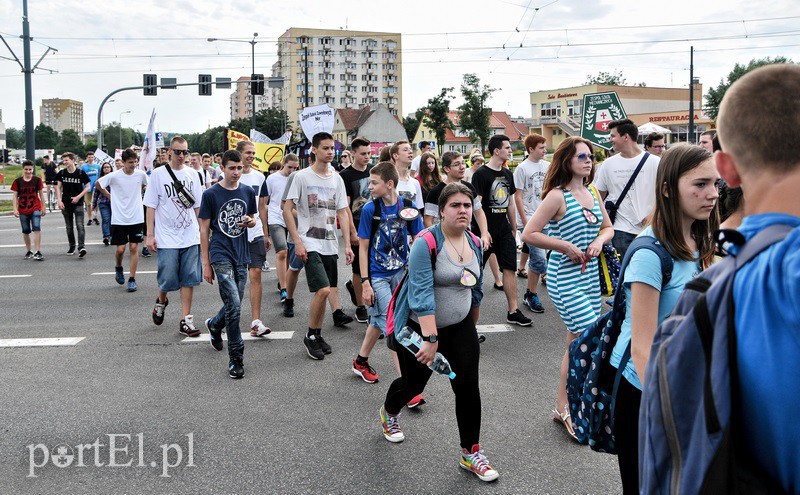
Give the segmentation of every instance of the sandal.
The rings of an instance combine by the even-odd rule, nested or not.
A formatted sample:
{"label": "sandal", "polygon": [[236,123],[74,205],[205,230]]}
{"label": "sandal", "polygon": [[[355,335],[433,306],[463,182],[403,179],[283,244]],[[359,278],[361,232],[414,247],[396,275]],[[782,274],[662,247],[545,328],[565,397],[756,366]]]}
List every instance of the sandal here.
{"label": "sandal", "polygon": [[573,440],[578,441],[578,439],[575,433],[571,423],[571,416],[568,410],[568,406],[565,405],[564,411],[563,415],[554,409],[552,411],[554,415],[553,420],[562,424],[565,428],[567,432],[572,438]]}
{"label": "sandal", "polygon": [[497,285],[495,282],[494,285],[494,289],[498,290],[499,291],[504,291],[504,286],[500,285]]}
{"label": "sandal", "polygon": [[527,273],[526,270],[522,269],[518,269],[516,273],[517,277],[525,279],[529,278]]}

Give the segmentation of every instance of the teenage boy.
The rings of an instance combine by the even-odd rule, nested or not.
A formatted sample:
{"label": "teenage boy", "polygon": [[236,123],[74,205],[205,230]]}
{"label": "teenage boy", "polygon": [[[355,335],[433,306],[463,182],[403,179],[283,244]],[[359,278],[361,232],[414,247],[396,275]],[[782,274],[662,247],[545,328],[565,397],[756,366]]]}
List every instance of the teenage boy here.
{"label": "teenage boy", "polygon": [[258,199],[258,211],[254,218],[255,224],[252,228],[247,228],[247,237],[249,253],[249,273],[250,285],[249,294],[252,322],[250,326],[251,336],[258,337],[271,333],[271,329],[264,324],[261,319],[262,279],[262,272],[267,252],[270,247],[270,240],[267,230],[267,213],[265,181],[264,174],[252,167],[255,157],[255,145],[249,141],[240,141],[235,148],[241,154],[241,162],[243,169],[237,183],[251,188]]}
{"label": "teenage boy", "polygon": [[278,280],[278,288],[280,292],[280,301],[285,304],[287,297],[287,273],[288,269],[287,242],[287,230],[281,207],[282,199],[291,173],[299,169],[299,158],[293,152],[284,156],[282,167],[278,172],[267,177],[264,186],[266,193],[265,199],[268,205],[267,213],[268,233],[276,254],[276,269]]}
{"label": "teenage boy", "polygon": [[[46,187],[46,196],[48,203],[50,200],[51,187],[55,191],[56,182],[56,178],[58,170],[56,163],[51,160],[49,155],[45,155],[43,158],[42,173],[42,179],[44,180]],[[47,205],[52,210],[55,205],[51,204]]]}
{"label": "teenage boy", "polygon": [[200,251],[200,239],[197,215],[200,206],[202,190],[197,172],[184,164],[189,154],[187,142],[182,136],[174,136],[170,143],[170,161],[167,165],[152,170],[143,203],[147,208],[146,222],[147,226],[146,248],[158,252],[157,280],[159,285],[159,292],[152,314],[153,324],[160,325],[164,322],[165,309],[168,304],[167,292],[180,290],[182,318],[179,327],[180,333],[193,337],[199,336],[200,332],[195,326],[191,312],[193,288],[202,282],[202,269]]}
{"label": "teenage boy", "polygon": [[[314,295],[311,303],[309,328],[304,341],[308,355],[313,359],[322,360],[325,354],[331,354],[331,348],[321,336],[321,328],[327,297],[338,284],[337,262],[338,256],[338,241],[335,228],[337,217],[341,225],[346,226],[349,219],[347,212],[347,199],[343,181],[330,165],[334,157],[334,140],[330,134],[324,132],[313,135],[311,151],[317,156],[314,165],[297,173],[289,189],[283,212],[285,221],[295,246],[295,256],[305,263],[306,275],[309,289]],[[350,244],[350,230],[345,227],[342,231],[344,239],[346,264],[352,263],[353,253]],[[297,225],[295,225],[292,210],[296,205],[297,211]]]}
{"label": "teenage boy", "polygon": [[203,169],[208,176],[210,176],[212,184],[218,182],[221,178],[221,170],[212,166],[213,160],[211,155],[207,153],[202,155],[202,165]]}
{"label": "teenage boy", "polygon": [[86,205],[88,216],[87,226],[91,225],[93,221],[95,225],[99,225],[99,221],[95,218],[93,218],[93,210],[92,203],[96,180],[98,178],[101,166],[99,164],[95,164],[93,152],[87,152],[85,163],[80,167],[82,171],[84,171],[90,180],[90,190],[85,196]]}
{"label": "teenage boy", "polygon": [[[529,156],[515,170],[513,175],[515,188],[514,199],[517,215],[517,229],[521,232],[542,201],[542,190],[549,163],[543,159],[547,151],[545,137],[534,133],[525,137],[524,144]],[[523,301],[533,313],[543,313],[544,309],[538,296],[537,289],[541,275],[546,273],[546,260],[544,250],[529,244],[524,244],[517,274],[524,273],[526,261],[528,266],[527,276],[527,289]]]}
{"label": "teenage boy", "polygon": [[[404,204],[394,188],[398,177],[397,170],[391,162],[382,162],[370,170],[369,185],[369,194],[379,202],[380,211],[376,213],[374,200],[363,205],[358,229],[359,255],[361,262],[360,282],[363,286],[362,300],[369,306],[369,324],[358,355],[353,362],[352,371],[368,383],[378,382],[378,376],[374,369],[369,365],[368,358],[380,335],[385,332],[388,307],[393,292],[401,280],[408,257],[408,243],[409,235],[416,236],[424,227],[418,214],[411,222],[400,217]],[[380,219],[373,233],[373,218],[379,215]]]}
{"label": "teenage boy", "polygon": [[398,172],[399,178],[396,190],[400,196],[405,197],[415,204],[415,205],[421,212],[424,208],[424,201],[420,184],[417,180],[409,177],[409,167],[413,159],[413,152],[408,141],[398,141],[391,146],[390,151],[391,160],[395,165]]}
{"label": "teenage boy", "polygon": [[241,336],[240,321],[242,300],[248,274],[247,266],[251,262],[247,230],[256,226],[255,216],[258,212],[255,193],[252,187],[239,183],[243,170],[242,156],[237,150],[230,150],[223,153],[222,163],[223,177],[221,181],[204,191],[199,214],[204,279],[211,285],[216,275],[223,306],[215,316],[206,320],[205,324],[209,331],[211,344],[216,351],[223,349],[222,329],[225,328],[228,338],[229,365],[228,369],[230,378],[237,379],[244,377],[243,358],[244,343]]}
{"label": "teenage boy", "polygon": [[431,148],[431,143],[427,141],[421,141],[418,143],[419,153],[412,161],[410,167],[410,175],[413,179],[416,177],[420,165],[421,157],[424,153],[429,152]]}
{"label": "teenage boy", "polygon": [[616,154],[606,159],[595,175],[594,184],[602,199],[616,203],[641,162],[642,167],[634,179],[630,188],[620,202],[614,222],[614,235],[612,243],[622,260],[629,245],[644,228],[647,222],[647,218],[653,211],[655,204],[655,181],[660,159],[653,155],[647,155],[637,144],[638,128],[630,119],[614,120],[609,125],[611,143]]}
{"label": "teenage boy", "polygon": [[73,226],[77,231],[77,245],[79,258],[84,258],[87,253],[85,246],[84,207],[83,199],[90,189],[90,179],[84,171],[77,168],[75,164],[75,154],[70,152],[64,152],[61,157],[65,167],[56,175],[56,193],[59,198],[58,206],[64,218],[69,245],[67,255],[71,256],[75,254],[76,248],[76,241]]}
{"label": "teenage boy", "polygon": [[477,170],[472,177],[472,182],[478,194],[476,198],[480,200],[487,220],[488,232],[491,238],[491,245],[484,258],[484,264],[491,254],[495,254],[500,268],[502,270],[503,288],[508,304],[507,322],[522,326],[529,326],[533,322],[523,314],[518,308],[515,272],[516,268],[516,214],[513,196],[516,190],[512,173],[502,165],[511,159],[512,150],[509,138],[503,134],[491,136],[487,148],[491,156],[489,162]]}
{"label": "teenage boy", "polygon": [[145,189],[148,181],[147,175],[144,171],[137,168],[138,160],[136,152],[130,149],[125,149],[122,153],[123,168],[99,178],[96,184],[97,194],[102,194],[110,198],[112,215],[111,220],[111,244],[116,246],[115,259],[115,281],[122,286],[125,282],[122,264],[126,243],[129,247],[130,260],[127,292],[133,292],[137,290],[135,277],[138,264],[138,245],[143,241],[142,232],[144,224],[144,211],[142,199],[142,193]]}
{"label": "teenage boy", "polygon": [[[353,159],[351,165],[339,173],[344,183],[347,195],[350,236],[354,249],[358,249],[359,243],[358,231],[362,209],[372,198],[369,187],[371,183],[369,162],[371,156],[370,143],[366,138],[357,137],[351,144]],[[352,264],[352,281],[347,281],[345,285],[356,308],[355,317],[360,322],[365,324],[368,320],[368,313],[362,297],[360,256],[356,256]],[[391,188],[396,189],[397,180]]]}
{"label": "teenage boy", "polygon": [[[11,187],[12,193],[13,212],[14,216],[20,219],[23,237],[26,249],[25,259],[33,259],[39,261],[44,259],[40,251],[41,231],[41,219],[46,213],[46,206],[43,182],[40,177],[34,176],[34,163],[29,160],[24,160],[22,165],[23,175],[14,180]],[[33,246],[34,252],[31,245],[31,232],[33,232]]]}

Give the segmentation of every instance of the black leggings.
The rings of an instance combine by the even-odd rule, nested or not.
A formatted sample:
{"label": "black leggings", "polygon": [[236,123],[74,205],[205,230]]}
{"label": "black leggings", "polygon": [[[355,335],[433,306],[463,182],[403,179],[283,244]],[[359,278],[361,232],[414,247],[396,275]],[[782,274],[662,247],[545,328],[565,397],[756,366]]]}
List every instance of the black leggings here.
{"label": "black leggings", "polygon": [[614,437],[623,489],[623,494],[639,494],[638,448],[639,414],[642,392],[629,383],[626,378],[622,377],[618,388],[614,411]]}
{"label": "black leggings", "polygon": [[[481,404],[478,378],[480,353],[477,332],[472,316],[468,315],[463,321],[450,326],[438,329],[438,350],[449,362],[457,377],[449,382],[455,394],[455,406],[461,447],[468,449],[479,442],[481,415]],[[397,415],[408,401],[422,392],[432,373],[430,369],[416,360],[415,356],[398,343],[396,347],[402,376],[391,383],[384,405],[388,414]],[[417,333],[421,333],[419,325],[409,319],[406,324]]]}

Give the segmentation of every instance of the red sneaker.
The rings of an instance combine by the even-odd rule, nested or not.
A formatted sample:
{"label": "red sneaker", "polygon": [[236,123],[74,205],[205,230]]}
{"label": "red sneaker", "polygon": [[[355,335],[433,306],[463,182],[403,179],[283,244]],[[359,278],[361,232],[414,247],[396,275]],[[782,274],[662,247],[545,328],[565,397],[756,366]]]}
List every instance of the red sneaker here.
{"label": "red sneaker", "polygon": [[354,358],[352,369],[353,373],[361,377],[365,382],[370,383],[375,383],[379,381],[378,375],[372,367],[367,363],[360,365]]}
{"label": "red sneaker", "polygon": [[408,402],[407,407],[410,409],[414,409],[419,407],[427,403],[427,400],[420,394],[411,399],[412,400]]}
{"label": "red sneaker", "polygon": [[491,467],[479,444],[474,444],[470,452],[466,449],[462,449],[462,453],[460,459],[460,467],[473,473],[483,481],[487,482],[496,480],[499,476],[498,472]]}

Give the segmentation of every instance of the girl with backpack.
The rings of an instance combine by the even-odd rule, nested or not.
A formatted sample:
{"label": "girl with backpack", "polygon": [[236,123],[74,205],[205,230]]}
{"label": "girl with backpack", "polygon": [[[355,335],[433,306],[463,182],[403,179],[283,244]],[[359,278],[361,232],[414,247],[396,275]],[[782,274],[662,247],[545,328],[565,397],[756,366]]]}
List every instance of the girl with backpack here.
{"label": "girl with backpack", "polygon": [[441,222],[420,233],[411,247],[407,269],[407,297],[401,311],[396,305],[393,315],[395,327],[399,329],[405,325],[423,337],[422,347],[415,355],[397,343],[394,332],[387,336],[396,348],[402,376],[391,384],[379,413],[384,436],[389,442],[398,443],[404,441],[404,433],[400,428],[398,420],[401,409],[416,395],[421,394],[432,373],[430,367],[438,351],[449,361],[456,376],[450,383],[456,397],[456,416],[461,446],[460,467],[475,474],[483,481],[497,480],[498,474],[488,462],[479,443],[481,420],[481,406],[479,384],[479,342],[475,324],[482,295],[482,252],[480,240],[469,231],[474,197],[472,191],[464,183],[449,183],[443,190],[439,199]]}
{"label": "girl with backpack", "polygon": [[668,149],[661,158],[656,181],[656,204],[648,226],[638,235],[654,237],[660,246],[668,252],[673,261],[671,274],[665,283],[666,274],[662,272],[662,263],[657,253],[649,249],[642,249],[633,253],[623,274],[626,303],[625,319],[621,327],[621,331],[610,358],[610,364],[618,370],[630,345],[630,358],[624,365],[614,407],[614,437],[624,494],[638,493],[639,463],[638,459],[639,413],[644,375],[656,329],[673,309],[686,284],[714,261],[715,245],[711,234],[718,228],[717,198],[720,178],[711,153],[701,147],[692,145],[681,145]]}
{"label": "girl with backpack", "polygon": [[[544,180],[542,192],[543,201],[528,222],[522,234],[522,241],[552,252],[547,266],[547,290],[567,328],[566,349],[561,362],[556,409],[553,410],[553,420],[563,424],[569,436],[577,440],[570,415],[566,387],[568,366],[569,344],[600,315],[601,297],[597,257],[601,254],[603,245],[611,241],[614,231],[603,204],[589,185],[593,181],[595,169],[592,145],[587,140],[577,137],[571,137],[564,140],[556,150]],[[548,235],[542,232],[547,225]]]}

